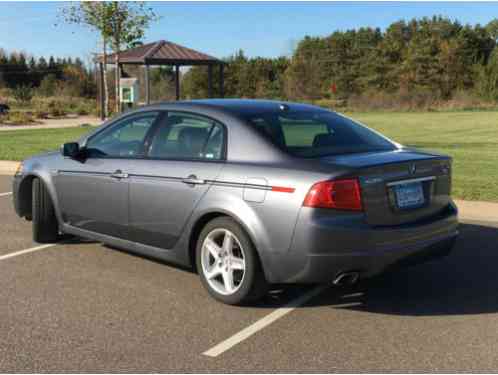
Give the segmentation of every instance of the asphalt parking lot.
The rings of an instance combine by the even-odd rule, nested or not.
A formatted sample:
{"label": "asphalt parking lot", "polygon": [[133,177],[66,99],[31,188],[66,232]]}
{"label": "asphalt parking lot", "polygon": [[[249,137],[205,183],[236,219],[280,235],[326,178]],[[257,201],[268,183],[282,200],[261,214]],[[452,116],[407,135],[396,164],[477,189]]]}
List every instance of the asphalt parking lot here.
{"label": "asphalt parking lot", "polygon": [[[498,223],[462,221],[460,238],[453,254],[448,258],[412,268],[399,269],[351,289],[323,288],[320,293],[313,287],[294,287],[273,290],[261,304],[249,307],[230,307],[216,302],[207,295],[195,274],[186,270],[110,248],[98,243],[74,241],[23,253],[17,252],[39,246],[31,241],[31,224],[15,216],[10,195],[1,195],[10,191],[10,178],[0,175],[0,372],[225,372],[271,371],[275,372],[396,371],[452,372],[457,371],[496,371],[498,367],[498,271]],[[240,338],[234,346],[227,344],[215,358],[204,354],[235,335]],[[315,297],[292,310],[283,307],[315,292]],[[251,335],[244,335],[253,323]]]}

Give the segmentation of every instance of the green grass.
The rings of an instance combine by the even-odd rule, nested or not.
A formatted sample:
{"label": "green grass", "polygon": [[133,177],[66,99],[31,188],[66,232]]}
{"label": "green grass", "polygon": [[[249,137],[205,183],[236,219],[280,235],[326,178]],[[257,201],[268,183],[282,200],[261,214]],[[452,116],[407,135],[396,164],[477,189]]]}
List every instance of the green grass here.
{"label": "green grass", "polygon": [[458,198],[470,200],[498,201],[498,112],[485,111],[481,112],[411,113],[354,113],[348,115],[402,144],[417,147],[423,149],[438,151],[453,156],[453,195]]}
{"label": "green grass", "polygon": [[85,133],[89,132],[93,128],[83,127],[75,128],[44,129],[0,131],[0,160],[22,160],[30,156],[47,151],[57,150],[63,143],[76,140]]}
{"label": "green grass", "polygon": [[[347,114],[353,118],[360,121],[400,143],[425,149],[438,151],[452,156],[454,160],[453,179],[453,193],[455,197],[470,200],[498,201],[498,112],[483,111],[477,112],[383,113],[359,113]],[[0,131],[0,160],[21,160],[31,155],[45,151],[57,149],[64,142],[75,140],[88,131],[88,128],[66,128],[64,129],[51,129],[8,131]]]}

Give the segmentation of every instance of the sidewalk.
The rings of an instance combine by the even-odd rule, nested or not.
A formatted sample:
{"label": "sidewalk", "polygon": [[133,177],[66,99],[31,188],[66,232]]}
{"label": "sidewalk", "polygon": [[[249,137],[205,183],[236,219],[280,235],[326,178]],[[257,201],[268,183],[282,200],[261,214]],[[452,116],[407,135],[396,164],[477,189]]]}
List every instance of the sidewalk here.
{"label": "sidewalk", "polygon": [[8,161],[0,160],[0,175],[13,175],[15,172],[19,163],[20,162],[14,161]]}
{"label": "sidewalk", "polygon": [[76,127],[85,124],[95,125],[99,125],[103,122],[99,118],[91,116],[79,116],[81,117],[73,118],[55,119],[39,120],[43,124],[29,125],[0,125],[0,131],[19,130],[39,129],[60,128]]}
{"label": "sidewalk", "polygon": [[489,221],[498,223],[498,203],[475,201],[468,201],[454,199],[457,205],[459,210],[459,217],[464,220],[485,221]]}
{"label": "sidewalk", "polygon": [[[474,201],[454,200],[459,209],[459,216],[461,219],[468,220],[481,221],[494,222],[498,223],[498,203]],[[0,161],[0,175],[13,175],[19,162],[11,161]]]}

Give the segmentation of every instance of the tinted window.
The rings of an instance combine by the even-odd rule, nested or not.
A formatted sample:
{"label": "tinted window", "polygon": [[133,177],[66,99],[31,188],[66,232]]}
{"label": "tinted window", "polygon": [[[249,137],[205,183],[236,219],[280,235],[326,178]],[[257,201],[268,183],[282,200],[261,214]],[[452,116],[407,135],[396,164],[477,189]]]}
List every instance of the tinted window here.
{"label": "tinted window", "polygon": [[222,158],[224,139],[223,127],[213,120],[198,116],[180,113],[169,112],[167,116],[163,119],[156,132],[152,140],[149,155],[155,158],[178,159],[201,159],[218,160]]}
{"label": "tinted window", "polygon": [[88,140],[86,146],[89,157],[136,157],[143,154],[143,147],[145,138],[148,131],[154,122],[158,114],[156,113],[146,113],[148,114],[139,115],[121,120],[107,128]]}
{"label": "tinted window", "polygon": [[295,156],[308,158],[349,153],[367,152],[396,149],[394,145],[383,137],[363,126],[347,118],[335,113],[320,111],[297,111],[295,112],[275,113],[249,117],[250,123],[264,136],[281,149]]}

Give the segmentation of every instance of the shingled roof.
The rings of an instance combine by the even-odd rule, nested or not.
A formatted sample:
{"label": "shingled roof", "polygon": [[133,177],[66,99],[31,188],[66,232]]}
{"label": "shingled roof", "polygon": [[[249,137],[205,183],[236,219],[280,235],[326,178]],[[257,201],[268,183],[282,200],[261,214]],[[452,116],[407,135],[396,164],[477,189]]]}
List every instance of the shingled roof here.
{"label": "shingled roof", "polygon": [[[223,64],[223,61],[201,52],[164,40],[146,44],[121,52],[119,56],[120,63],[130,64],[167,65],[198,65]],[[108,56],[108,63],[114,64],[114,54]],[[102,55],[97,59],[102,62]]]}

